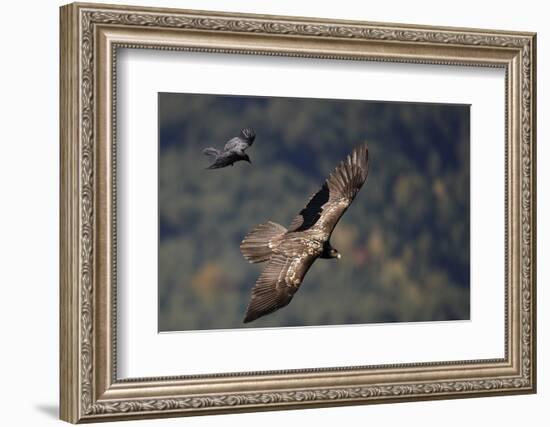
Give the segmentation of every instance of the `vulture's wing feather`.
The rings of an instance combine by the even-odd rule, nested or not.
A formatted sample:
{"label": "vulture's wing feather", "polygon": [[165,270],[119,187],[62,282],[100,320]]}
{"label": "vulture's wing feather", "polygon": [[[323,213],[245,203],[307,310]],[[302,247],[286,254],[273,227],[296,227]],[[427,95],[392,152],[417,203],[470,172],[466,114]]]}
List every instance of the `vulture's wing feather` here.
{"label": "vulture's wing feather", "polygon": [[326,181],[317,193],[313,194],[306,205],[294,219],[288,229],[288,231],[302,231],[311,228],[319,219],[321,215],[323,207],[329,200],[329,189]]}
{"label": "vulture's wing feather", "polygon": [[276,254],[270,260],[261,274],[252,290],[251,299],[249,303],[244,323],[250,322],[258,318],[273,312],[289,304],[293,296],[298,289],[307,271],[315,259],[311,257],[287,257],[281,254]]}
{"label": "vulture's wing feather", "polygon": [[314,194],[305,207],[294,219],[289,228],[289,232],[302,231],[314,228],[331,233],[340,218],[347,209],[366,180],[368,173],[368,147],[364,145],[357,148],[343,161],[334,170],[318,192]]}

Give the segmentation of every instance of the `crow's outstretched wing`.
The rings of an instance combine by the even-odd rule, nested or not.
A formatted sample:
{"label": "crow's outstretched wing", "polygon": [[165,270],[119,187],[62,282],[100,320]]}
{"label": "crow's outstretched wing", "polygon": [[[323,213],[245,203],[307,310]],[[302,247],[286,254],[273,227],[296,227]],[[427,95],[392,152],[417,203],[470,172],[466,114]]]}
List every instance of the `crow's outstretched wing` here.
{"label": "crow's outstretched wing", "polygon": [[337,167],[329,176],[319,191],[312,196],[305,207],[294,219],[288,229],[289,233],[314,229],[330,234],[363,185],[368,175],[368,149],[365,144],[354,149],[352,153],[343,161]]}
{"label": "crow's outstretched wing", "polygon": [[293,257],[287,257],[281,254],[277,254],[272,257],[258,279],[252,291],[252,295],[248,307],[244,323],[247,323],[273,312],[289,304],[292,298],[298,289],[305,275],[312,264],[316,257],[305,253],[301,256]]}
{"label": "crow's outstretched wing", "polygon": [[229,152],[225,151],[220,153],[216,156],[214,163],[210,165],[207,169],[213,169],[222,168],[230,165],[237,160],[236,154],[232,152]]}
{"label": "crow's outstretched wing", "polygon": [[238,137],[234,137],[227,142],[224,147],[224,151],[228,151],[241,152],[245,151],[251,144],[246,140],[242,138]]}

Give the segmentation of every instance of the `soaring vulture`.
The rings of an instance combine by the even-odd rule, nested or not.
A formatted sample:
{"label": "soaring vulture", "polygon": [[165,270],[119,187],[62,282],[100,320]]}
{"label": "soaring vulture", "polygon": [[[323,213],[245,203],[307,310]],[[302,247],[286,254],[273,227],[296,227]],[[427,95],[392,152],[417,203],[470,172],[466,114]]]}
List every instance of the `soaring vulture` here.
{"label": "soaring vulture", "polygon": [[326,180],[320,190],[311,197],[307,204],[294,219],[288,229],[272,221],[258,225],[245,237],[240,246],[243,256],[252,263],[268,262],[253,288],[244,323],[250,322],[288,305],[301,284],[308,270],[317,258],[338,258],[342,257],[330,243],[330,237],[338,221],[350,205],[366,180],[368,172],[368,147],[364,145],[355,148],[351,154],[335,168]]}

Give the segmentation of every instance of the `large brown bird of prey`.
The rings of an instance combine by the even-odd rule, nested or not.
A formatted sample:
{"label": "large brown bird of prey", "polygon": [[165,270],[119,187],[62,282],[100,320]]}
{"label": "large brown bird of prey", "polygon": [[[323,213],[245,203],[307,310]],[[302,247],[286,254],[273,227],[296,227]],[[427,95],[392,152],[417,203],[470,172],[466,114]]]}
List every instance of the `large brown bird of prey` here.
{"label": "large brown bird of prey", "polygon": [[271,221],[256,226],[243,240],[240,247],[244,257],[252,263],[268,262],[254,286],[244,322],[246,323],[273,312],[289,304],[302,282],[307,272],[317,258],[338,258],[342,256],[330,245],[330,237],[338,221],[350,205],[366,180],[368,172],[368,147],[364,145],[354,149],[350,155],[335,168],[318,192],[313,195],[307,204],[294,219],[288,229]]}

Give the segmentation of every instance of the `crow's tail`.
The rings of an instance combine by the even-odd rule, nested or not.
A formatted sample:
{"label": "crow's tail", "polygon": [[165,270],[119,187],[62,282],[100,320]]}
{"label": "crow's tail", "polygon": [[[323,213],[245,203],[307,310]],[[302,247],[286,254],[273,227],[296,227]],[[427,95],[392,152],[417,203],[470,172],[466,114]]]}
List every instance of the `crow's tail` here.
{"label": "crow's tail", "polygon": [[220,155],[220,151],[214,148],[210,147],[207,147],[209,148],[205,148],[202,152],[204,152],[202,153],[208,156],[217,157]]}

